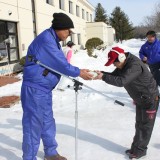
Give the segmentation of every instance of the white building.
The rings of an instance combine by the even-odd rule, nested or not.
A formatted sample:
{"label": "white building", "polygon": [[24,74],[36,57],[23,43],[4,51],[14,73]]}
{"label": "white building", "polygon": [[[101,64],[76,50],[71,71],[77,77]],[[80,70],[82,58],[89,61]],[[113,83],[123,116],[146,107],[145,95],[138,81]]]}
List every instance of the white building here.
{"label": "white building", "polygon": [[[0,72],[6,65],[8,61],[12,69],[14,64],[22,57],[26,55],[27,51],[29,45],[36,36],[40,33],[47,28],[51,26],[52,17],[53,13],[57,12],[61,12],[65,13],[71,17],[74,22],[75,27],[74,32],[76,33],[67,39],[72,40],[77,46],[75,47],[79,48],[84,47],[87,40],[90,36],[86,33],[90,31],[86,27],[86,22],[93,22],[94,7],[86,0],[0,0],[0,68]],[[13,42],[8,46],[8,52],[7,54],[6,47],[4,42],[7,38]],[[108,33],[103,32],[104,34]],[[87,23],[87,27],[89,26]]]}
{"label": "white building", "polygon": [[106,44],[108,47],[108,45],[112,45],[115,39],[115,32],[114,28],[113,28],[102,22],[90,22],[88,23],[87,21],[86,27],[86,31],[87,39],[93,38],[96,37],[101,38],[99,39],[103,40],[104,44]]}

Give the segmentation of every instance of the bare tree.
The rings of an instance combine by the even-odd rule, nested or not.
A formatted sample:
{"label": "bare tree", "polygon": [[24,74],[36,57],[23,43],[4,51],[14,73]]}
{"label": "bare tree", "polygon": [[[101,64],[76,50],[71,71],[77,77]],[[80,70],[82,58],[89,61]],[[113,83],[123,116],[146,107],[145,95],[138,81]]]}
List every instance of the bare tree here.
{"label": "bare tree", "polygon": [[144,17],[144,19],[141,25],[135,27],[134,33],[134,37],[137,38],[145,38],[146,36],[147,31],[149,30],[153,30],[157,32],[160,32],[160,2],[156,4],[155,3],[154,11],[152,15]]}
{"label": "bare tree", "polygon": [[150,29],[154,30],[158,32],[160,32],[160,1],[159,3],[155,5],[153,14],[149,16],[146,16],[144,19],[144,23],[143,21],[144,26],[148,27],[148,29]]}
{"label": "bare tree", "polygon": [[155,21],[155,26],[157,30],[160,30],[160,3],[156,6],[155,13],[155,19],[154,17]]}

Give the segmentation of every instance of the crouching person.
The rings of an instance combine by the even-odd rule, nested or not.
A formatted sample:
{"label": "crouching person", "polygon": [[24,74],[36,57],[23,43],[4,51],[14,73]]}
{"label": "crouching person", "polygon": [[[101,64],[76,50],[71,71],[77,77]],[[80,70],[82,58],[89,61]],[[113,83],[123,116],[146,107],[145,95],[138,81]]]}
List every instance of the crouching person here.
{"label": "crouching person", "polygon": [[131,98],[135,101],[136,107],[136,124],[135,126],[136,130],[132,145],[130,149],[126,151],[126,153],[129,157],[131,159],[136,158],[134,159],[138,159],[146,155],[147,151],[147,147],[149,143],[154,125],[157,111],[158,110],[159,102],[159,94],[156,82],[151,74],[143,62],[135,56],[130,53],[125,53],[123,49],[116,47],[115,47],[109,52],[108,57],[108,63],[107,61],[106,66],[113,64],[117,68],[111,73],[97,71],[98,75],[95,79],[100,79],[109,84],[112,85],[119,87],[124,87],[127,91]]}
{"label": "crouching person", "polygon": [[23,118],[22,122],[23,128],[23,143],[22,147],[23,153],[23,160],[36,160],[36,158],[41,138],[44,146],[45,160],[66,160],[66,158],[59,155],[57,151],[57,143],[55,139],[56,134],[56,130],[55,119],[53,118],[52,103],[52,91],[58,83],[60,78],[60,75],[50,71],[32,61],[31,58],[38,60],[42,63],[68,76],[77,77],[79,76],[87,80],[93,78],[88,72],[90,71],[85,69],[80,70],[80,69],[68,63],[64,55],[59,42],[66,40],[72,31],[69,29],[74,28],[72,20],[65,14],[61,13],[55,13],[53,16],[52,27],[44,31],[34,39],[32,43],[30,44],[26,58],[26,62],[24,68],[23,81],[21,91],[21,99],[23,110]]}

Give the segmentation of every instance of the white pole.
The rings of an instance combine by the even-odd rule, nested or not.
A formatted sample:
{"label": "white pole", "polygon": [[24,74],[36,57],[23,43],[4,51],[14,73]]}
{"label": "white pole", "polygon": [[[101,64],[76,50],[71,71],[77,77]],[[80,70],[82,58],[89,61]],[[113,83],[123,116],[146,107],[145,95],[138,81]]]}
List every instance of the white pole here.
{"label": "white pole", "polygon": [[75,160],[78,160],[78,92],[79,91],[75,92],[76,98],[76,102],[75,115]]}

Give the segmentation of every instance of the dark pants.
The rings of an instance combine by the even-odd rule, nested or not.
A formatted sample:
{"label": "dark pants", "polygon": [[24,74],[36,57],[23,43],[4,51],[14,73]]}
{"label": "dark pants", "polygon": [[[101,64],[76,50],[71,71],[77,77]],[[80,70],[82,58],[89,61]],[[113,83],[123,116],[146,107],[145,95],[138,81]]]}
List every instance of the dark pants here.
{"label": "dark pants", "polygon": [[150,68],[152,75],[153,73],[153,76],[156,81],[159,87],[160,85],[160,63],[155,63],[157,64],[149,65],[149,69]]}
{"label": "dark pants", "polygon": [[148,106],[140,105],[136,105],[136,126],[135,124],[136,132],[133,141],[131,149],[134,154],[138,155],[142,153],[147,151],[147,147],[149,143],[153,129],[155,121],[156,115],[157,114],[155,112],[154,117],[150,118],[147,112],[149,110],[157,110],[155,111],[157,112],[159,104],[159,99],[155,100],[154,100],[153,104]]}

